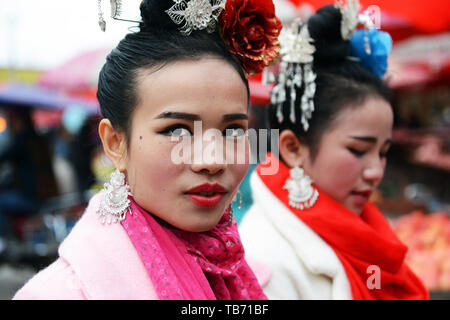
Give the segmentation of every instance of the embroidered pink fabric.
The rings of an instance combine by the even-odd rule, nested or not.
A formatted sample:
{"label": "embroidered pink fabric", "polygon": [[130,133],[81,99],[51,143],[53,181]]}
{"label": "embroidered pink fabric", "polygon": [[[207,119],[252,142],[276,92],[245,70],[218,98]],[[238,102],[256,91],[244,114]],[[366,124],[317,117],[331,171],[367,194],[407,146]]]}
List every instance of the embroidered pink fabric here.
{"label": "embroidered pink fabric", "polygon": [[176,300],[180,299],[201,300],[227,299],[240,300],[262,300],[267,299],[256,279],[255,275],[244,259],[244,250],[238,232],[236,222],[233,218],[233,224],[228,224],[228,208],[219,222],[211,231],[198,233],[185,231],[160,225],[151,215],[134,202],[130,196],[132,214],[127,216],[121,223],[137,251],[150,277],[161,300]]}

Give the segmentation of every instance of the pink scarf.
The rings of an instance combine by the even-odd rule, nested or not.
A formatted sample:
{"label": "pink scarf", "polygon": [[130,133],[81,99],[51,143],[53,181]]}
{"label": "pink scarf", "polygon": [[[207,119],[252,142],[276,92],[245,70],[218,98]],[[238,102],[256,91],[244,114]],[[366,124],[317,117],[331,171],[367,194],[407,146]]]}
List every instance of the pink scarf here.
{"label": "pink scarf", "polygon": [[169,228],[161,225],[147,212],[138,205],[130,197],[132,215],[128,214],[125,220],[121,222],[138,253],[154,285],[160,300],[177,300],[181,299],[196,300],[223,300],[227,299],[240,300],[250,299],[259,300],[267,299],[258,283],[254,274],[247,264],[244,258],[244,250],[240,240],[235,219],[231,225],[228,222],[228,208],[219,223],[210,231],[198,233],[184,231],[174,228]]}

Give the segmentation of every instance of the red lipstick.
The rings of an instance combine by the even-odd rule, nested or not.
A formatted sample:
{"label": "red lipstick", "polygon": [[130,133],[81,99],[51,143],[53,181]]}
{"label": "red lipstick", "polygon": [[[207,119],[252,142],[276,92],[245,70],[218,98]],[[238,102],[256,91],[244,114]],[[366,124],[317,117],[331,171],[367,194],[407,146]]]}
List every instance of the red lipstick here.
{"label": "red lipstick", "polygon": [[224,187],[219,184],[212,184],[206,183],[195,187],[185,192],[195,204],[201,207],[207,208],[211,208],[216,206],[220,202],[224,195],[227,191]]}
{"label": "red lipstick", "polygon": [[371,195],[373,191],[371,190],[365,190],[361,191],[353,191],[351,194],[353,195],[354,199],[356,205],[362,206],[366,204],[368,202]]}

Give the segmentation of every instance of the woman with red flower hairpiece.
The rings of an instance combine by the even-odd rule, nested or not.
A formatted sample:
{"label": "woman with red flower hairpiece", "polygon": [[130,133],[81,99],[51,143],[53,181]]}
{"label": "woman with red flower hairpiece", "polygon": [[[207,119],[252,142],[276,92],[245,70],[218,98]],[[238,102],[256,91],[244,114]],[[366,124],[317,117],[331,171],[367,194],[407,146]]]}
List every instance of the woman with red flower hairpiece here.
{"label": "woman with red flower hairpiece", "polygon": [[[144,0],[141,5],[142,20],[139,32],[128,34],[109,55],[100,73],[97,95],[104,118],[98,126],[105,153],[116,168],[104,190],[93,196],[85,212],[59,248],[59,258],[35,276],[15,295],[15,299],[240,299],[267,299],[253,272],[248,266],[232,212],[231,203],[248,169],[248,136],[241,134],[248,129],[248,111],[249,91],[246,72],[258,72],[275,57],[277,28],[268,38],[264,35],[266,25],[259,26],[255,17],[265,17],[277,22],[271,1],[264,1],[267,5],[257,8],[254,1],[229,1],[224,12],[224,0]],[[245,163],[227,163],[226,153],[236,151],[238,159],[247,159]],[[251,36],[247,37],[245,28],[249,28]],[[101,18],[100,25],[104,28],[106,23]],[[214,142],[210,138],[210,133],[214,133]],[[236,148],[238,143],[246,148]]]}

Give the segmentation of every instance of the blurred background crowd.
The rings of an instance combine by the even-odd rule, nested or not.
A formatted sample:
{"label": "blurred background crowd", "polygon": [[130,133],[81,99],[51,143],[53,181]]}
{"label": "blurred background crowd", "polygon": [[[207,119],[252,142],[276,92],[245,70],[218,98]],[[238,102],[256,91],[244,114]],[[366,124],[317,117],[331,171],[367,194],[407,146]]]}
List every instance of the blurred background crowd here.
{"label": "blurred background crowd", "polygon": [[[101,32],[97,24],[97,0],[81,0],[74,2],[50,0],[0,0],[0,299],[9,299],[20,286],[38,270],[54,260],[58,246],[83,212],[92,194],[101,189],[113,168],[103,152],[96,128],[101,117],[96,96],[97,77],[107,55],[125,33],[133,31],[133,23],[107,23],[106,33]],[[386,215],[400,238],[409,247],[407,261],[429,289],[433,299],[450,298],[450,9],[446,0],[387,1],[361,1],[363,7],[377,6],[382,30],[389,32],[394,40],[387,76],[394,93],[395,122],[392,147],[384,180],[372,199]],[[264,110],[270,102],[270,86],[263,85],[259,77],[250,78],[251,97],[250,126],[257,129],[265,126]],[[305,19],[319,7],[334,1],[316,0],[274,0],[278,15],[284,24],[299,16]],[[241,187],[244,202],[241,209],[234,209],[238,223],[252,202],[248,178]],[[132,19],[140,15],[132,11],[123,13],[125,18]],[[130,0],[129,8],[138,8],[140,0]]]}

